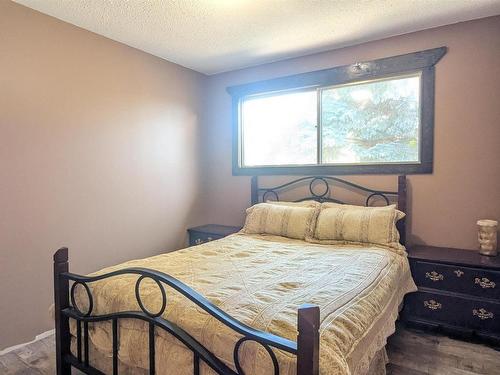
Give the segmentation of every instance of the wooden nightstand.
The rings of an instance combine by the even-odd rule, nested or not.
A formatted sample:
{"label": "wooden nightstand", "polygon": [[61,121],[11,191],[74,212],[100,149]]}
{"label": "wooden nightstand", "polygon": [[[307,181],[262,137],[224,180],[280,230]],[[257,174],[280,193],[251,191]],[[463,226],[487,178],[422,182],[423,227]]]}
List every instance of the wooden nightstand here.
{"label": "wooden nightstand", "polygon": [[482,256],[476,251],[425,246],[417,246],[409,249],[409,259],[412,275],[419,290],[406,296],[404,309],[402,313],[403,321],[424,328],[431,328],[440,330],[446,333],[468,339],[476,339],[500,347],[500,257],[492,257]]}
{"label": "wooden nightstand", "polygon": [[216,240],[237,232],[242,229],[240,228],[242,227],[211,224],[190,228],[188,229],[189,237],[189,246],[199,245],[200,244],[214,240]]}

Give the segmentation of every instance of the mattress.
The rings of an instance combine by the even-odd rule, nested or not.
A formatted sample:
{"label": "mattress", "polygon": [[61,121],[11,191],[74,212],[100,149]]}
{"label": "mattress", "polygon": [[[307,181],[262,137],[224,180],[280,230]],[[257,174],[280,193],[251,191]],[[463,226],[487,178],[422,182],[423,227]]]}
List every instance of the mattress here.
{"label": "mattress", "polygon": [[[220,240],[189,248],[144,259],[134,260],[101,270],[94,275],[129,267],[144,267],[164,272],[184,282],[235,318],[247,325],[296,341],[297,308],[305,302],[320,306],[320,374],[366,374],[377,355],[385,345],[387,337],[394,332],[394,324],[404,295],[416,289],[410,274],[406,255],[390,248],[354,245],[320,245],[276,236],[236,234]],[[241,336],[215,319],[180,294],[167,287],[167,307],[162,317],[183,328],[233,369],[233,347]],[[95,301],[93,315],[129,310],[139,310],[134,291],[137,275],[123,275],[89,284]],[[148,325],[140,320],[124,319],[119,322],[119,361],[132,368],[148,369]],[[158,329],[155,340],[157,373],[192,374],[192,352],[167,333]],[[257,344],[248,341],[240,348],[240,360],[246,375],[272,373],[272,363],[266,351]],[[111,323],[90,324],[89,336],[92,348],[103,358],[112,358]],[[153,281],[146,279],[141,283],[141,299],[148,310],[157,311],[161,304],[161,294],[158,287]],[[281,374],[295,374],[295,356],[275,349]],[[77,304],[84,310],[86,298],[82,288],[76,295]],[[208,366],[202,366],[202,374],[212,374]],[[90,360],[98,368],[104,365],[93,362],[92,353]]]}

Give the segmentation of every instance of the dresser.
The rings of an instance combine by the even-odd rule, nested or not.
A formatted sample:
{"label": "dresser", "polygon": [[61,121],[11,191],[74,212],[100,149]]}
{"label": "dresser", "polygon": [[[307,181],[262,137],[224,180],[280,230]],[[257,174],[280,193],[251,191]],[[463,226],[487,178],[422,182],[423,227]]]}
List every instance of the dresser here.
{"label": "dresser", "polygon": [[437,330],[466,339],[478,340],[496,347],[500,347],[500,257],[489,257],[480,255],[477,251],[426,246],[415,246],[408,250],[412,275],[418,288],[417,292],[407,295],[402,313],[402,320],[408,324]]}
{"label": "dresser", "polygon": [[193,246],[197,245],[214,240],[216,240],[237,232],[241,230],[241,227],[235,226],[230,226],[215,224],[208,224],[201,226],[193,227],[188,229],[189,239],[189,246]]}

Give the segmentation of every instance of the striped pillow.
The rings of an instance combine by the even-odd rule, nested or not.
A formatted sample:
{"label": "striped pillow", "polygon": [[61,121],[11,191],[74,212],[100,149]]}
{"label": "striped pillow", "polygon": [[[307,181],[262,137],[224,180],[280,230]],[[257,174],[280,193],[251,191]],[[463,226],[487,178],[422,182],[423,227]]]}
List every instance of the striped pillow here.
{"label": "striped pillow", "polygon": [[281,205],[269,203],[259,203],[247,209],[247,216],[242,232],[252,234],[269,234],[298,239],[304,239],[308,236],[312,236],[316,220],[320,205],[316,204],[309,207],[301,206],[297,206]]}
{"label": "striped pillow", "polygon": [[266,203],[271,204],[284,206],[301,207],[320,207],[320,203],[317,202],[313,200],[308,200],[296,202],[284,201],[277,201],[267,200]]}
{"label": "striped pillow", "polygon": [[396,227],[396,222],[406,215],[402,212],[397,210],[395,205],[391,205],[383,207],[368,207],[347,205],[332,203],[325,203],[321,205],[321,209],[317,219],[313,237],[307,237],[311,242],[330,243],[346,242],[365,243],[387,246],[395,248],[400,248],[399,240],[400,238],[399,233]]}

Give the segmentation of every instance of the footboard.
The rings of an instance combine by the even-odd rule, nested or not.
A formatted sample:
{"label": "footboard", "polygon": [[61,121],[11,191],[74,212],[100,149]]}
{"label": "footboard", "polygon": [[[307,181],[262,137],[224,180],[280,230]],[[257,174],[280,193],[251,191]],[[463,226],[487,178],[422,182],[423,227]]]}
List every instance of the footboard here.
{"label": "footboard", "polygon": [[[68,248],[61,248],[54,255],[54,284],[57,375],[70,374],[72,366],[87,374],[101,374],[103,373],[90,365],[89,350],[89,323],[112,321],[112,362],[113,374],[118,374],[118,350],[119,329],[118,320],[123,319],[139,319],[149,323],[149,373],[154,375],[156,370],[155,351],[155,331],[158,329],[166,331],[180,341],[187,348],[193,352],[193,374],[200,374],[200,361],[204,362],[218,374],[229,375],[245,375],[239,360],[239,349],[244,342],[253,341],[261,345],[268,353],[272,361],[275,375],[279,374],[279,364],[273,349],[278,349],[297,356],[297,375],[319,375],[319,307],[312,305],[302,305],[298,311],[298,334],[296,342],[265,332],[254,329],[238,321],[214,305],[194,290],[180,281],[164,273],[144,268],[129,268],[93,277],[80,276],[69,272]],[[234,369],[227,365],[182,328],[161,317],[167,306],[167,299],[164,284],[169,286],[196,304],[209,314],[242,336],[235,345],[233,352]],[[93,315],[93,297],[88,284],[102,279],[125,274],[134,274],[139,276],[135,286],[135,296],[141,311],[126,311],[102,315]],[[140,283],[147,278],[152,279],[159,287],[162,297],[161,307],[159,311],[149,311],[142,303],[140,293]],[[87,291],[88,303],[88,311],[80,311],[75,301],[75,289],[79,284]],[[69,325],[69,318],[76,320],[76,356],[71,353],[71,336]]]}

